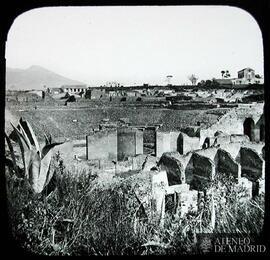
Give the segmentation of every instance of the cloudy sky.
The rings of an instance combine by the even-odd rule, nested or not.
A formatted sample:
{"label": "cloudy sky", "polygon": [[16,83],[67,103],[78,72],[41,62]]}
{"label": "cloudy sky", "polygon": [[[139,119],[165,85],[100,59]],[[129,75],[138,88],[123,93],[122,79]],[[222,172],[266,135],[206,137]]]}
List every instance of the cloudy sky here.
{"label": "cloudy sky", "polygon": [[237,77],[237,71],[247,67],[254,68],[256,73],[263,75],[263,49],[261,32],[254,18],[246,12],[237,8],[225,6],[188,6],[163,6],[123,7],[53,7],[34,9],[22,14],[16,18],[9,32],[6,47],[6,62],[8,67],[25,69],[33,65],[38,65],[70,78],[78,80],[90,85],[103,84],[109,81],[118,81],[124,84],[140,84],[144,83],[155,84],[165,84],[166,75],[172,75],[171,84],[183,84],[188,83],[187,76],[193,73],[197,75],[200,79],[221,78],[220,70],[229,70],[232,77]]}

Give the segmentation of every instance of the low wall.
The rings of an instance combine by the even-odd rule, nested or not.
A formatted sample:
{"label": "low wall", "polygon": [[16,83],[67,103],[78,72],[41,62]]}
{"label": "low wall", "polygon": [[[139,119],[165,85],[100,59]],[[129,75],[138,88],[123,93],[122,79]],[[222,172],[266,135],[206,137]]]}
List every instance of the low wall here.
{"label": "low wall", "polygon": [[235,135],[231,135],[230,138],[230,142],[235,143],[237,142],[242,143],[247,142],[249,141],[249,137],[245,135],[242,135],[238,134],[240,135],[233,134]]}

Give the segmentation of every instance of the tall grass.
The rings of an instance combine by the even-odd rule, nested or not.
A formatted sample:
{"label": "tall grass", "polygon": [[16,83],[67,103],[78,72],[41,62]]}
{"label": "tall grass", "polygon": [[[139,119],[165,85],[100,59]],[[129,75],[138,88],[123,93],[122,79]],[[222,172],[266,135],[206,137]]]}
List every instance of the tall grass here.
{"label": "tall grass", "polygon": [[197,242],[199,233],[219,233],[260,234],[264,218],[264,199],[263,194],[254,200],[240,199],[245,191],[228,180],[218,180],[210,187],[214,192],[214,196],[216,211],[216,221],[214,230],[210,229],[211,214],[210,199],[207,195],[201,203],[198,212],[186,214],[182,219],[179,214],[172,214],[170,211],[166,212],[164,225],[160,226],[154,212],[146,219],[144,210],[134,195],[132,183],[128,178],[112,184],[105,188],[99,186],[95,175],[85,172],[79,175],[73,176],[60,163],[53,181],[57,189],[48,195],[46,191],[40,195],[33,194],[26,188],[23,180],[17,178],[6,170],[8,194],[9,215],[14,239],[20,243],[21,247],[34,254],[49,255],[133,255],[166,254],[189,254],[200,253]]}

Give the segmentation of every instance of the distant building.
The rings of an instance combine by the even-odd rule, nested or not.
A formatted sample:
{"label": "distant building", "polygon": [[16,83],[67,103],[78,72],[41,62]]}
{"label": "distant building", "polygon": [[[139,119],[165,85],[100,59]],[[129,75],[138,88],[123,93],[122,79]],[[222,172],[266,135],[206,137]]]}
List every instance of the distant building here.
{"label": "distant building", "polygon": [[140,96],[140,93],[136,91],[134,91],[128,90],[130,91],[126,91],[125,94],[126,96],[131,97],[135,97]]}
{"label": "distant building", "polygon": [[250,68],[245,68],[239,71],[238,72],[238,77],[236,78],[230,78],[214,79],[213,81],[218,83],[220,85],[226,87],[230,87],[234,85],[240,85],[259,84],[263,84],[264,82],[263,78],[256,74],[254,70]]}
{"label": "distant building", "polygon": [[111,82],[106,82],[106,85],[104,86],[109,87],[121,87],[122,86],[119,82],[113,81],[109,81]]}
{"label": "distant building", "polygon": [[263,78],[257,75],[256,75],[254,70],[250,68],[245,68],[239,71],[238,72],[238,78],[236,78],[232,79],[232,83],[235,85],[244,84],[263,84],[264,82]]}
{"label": "distant building", "polygon": [[74,94],[85,93],[88,88],[86,85],[64,85],[60,88],[64,90],[63,91],[70,94]]}
{"label": "distant building", "polygon": [[91,89],[87,89],[85,96],[85,98],[90,99],[99,99],[103,98],[107,96],[105,89],[100,89],[95,88]]}
{"label": "distant building", "polygon": [[47,92],[53,95],[56,95],[64,92],[64,89],[62,88],[49,88],[48,87]]}

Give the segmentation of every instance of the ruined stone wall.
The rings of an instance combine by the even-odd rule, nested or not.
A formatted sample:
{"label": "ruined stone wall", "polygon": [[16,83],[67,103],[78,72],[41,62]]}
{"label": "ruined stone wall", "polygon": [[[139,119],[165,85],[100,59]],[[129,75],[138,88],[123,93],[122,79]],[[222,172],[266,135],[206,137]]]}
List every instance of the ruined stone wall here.
{"label": "ruined stone wall", "polygon": [[243,124],[242,120],[238,119],[237,115],[234,110],[232,110],[221,118],[214,124],[213,125],[206,129],[201,129],[200,132],[200,145],[202,146],[206,138],[213,138],[215,134],[217,131],[221,131],[225,134],[229,135],[236,134],[243,134]]}
{"label": "ruined stone wall", "polygon": [[256,181],[260,178],[264,178],[264,167],[265,167],[263,158],[256,152],[256,150],[245,147],[242,147],[240,151],[241,159],[241,177],[245,177],[251,181]]}
{"label": "ruined stone wall", "polygon": [[230,143],[231,141],[230,135],[218,135],[220,136],[216,136],[214,139],[214,143],[212,144],[216,145],[219,145],[225,143]]}
{"label": "ruined stone wall", "polygon": [[167,173],[169,185],[173,185],[186,183],[185,182],[185,177],[184,168],[180,161],[172,155],[169,153],[164,153],[161,158],[159,162],[160,169],[166,171]]}
{"label": "ruined stone wall", "polygon": [[143,154],[143,132],[136,129],[124,128],[117,130],[117,156],[118,160],[122,160],[130,156],[134,156],[139,154]]}
{"label": "ruined stone wall", "polygon": [[156,134],[156,155],[157,157],[161,157],[164,152],[169,152],[171,151],[170,146],[170,132],[163,132],[157,131]]}
{"label": "ruined stone wall", "polygon": [[110,131],[102,131],[94,133],[92,133],[86,137],[86,140],[87,160],[103,159],[106,160],[116,160],[117,158],[117,134],[116,130],[112,130]]}
{"label": "ruined stone wall", "polygon": [[217,162],[218,162],[217,166],[217,170],[219,174],[223,174],[228,177],[229,176],[233,176],[237,181],[241,176],[241,165],[235,161],[233,157],[226,151],[222,149],[219,149],[217,153],[218,158]]}
{"label": "ruined stone wall", "polygon": [[226,176],[230,176],[234,177],[235,181],[239,182],[242,177],[246,178],[254,184],[265,178],[265,163],[261,155],[254,149],[246,147],[241,147],[240,143],[223,144],[222,147],[218,148],[213,147],[208,149],[205,149],[190,153],[186,155],[182,155],[178,153],[164,153],[159,162],[160,169],[167,171],[170,186],[185,183],[189,184],[192,189],[201,190],[206,189],[206,184],[213,180],[217,174],[223,174]]}
{"label": "ruined stone wall", "polygon": [[170,151],[178,151],[178,141],[180,132],[178,131],[173,131],[171,132],[170,133]]}
{"label": "ruined stone wall", "polygon": [[167,132],[163,132],[157,131],[156,134],[156,155],[157,157],[161,157],[163,153],[169,152],[173,152],[177,151],[181,154],[185,154],[191,151],[195,150],[200,149],[200,139],[197,137],[190,137],[186,134],[178,131]]}
{"label": "ruined stone wall", "polygon": [[232,134],[234,135],[230,135],[230,142],[233,143],[239,142],[240,143],[248,142],[249,140],[248,136],[241,134],[235,135],[237,134]]}
{"label": "ruined stone wall", "polygon": [[255,142],[259,142],[261,133],[260,132],[260,128],[262,124],[264,127],[263,104],[256,104],[254,105],[250,105],[246,107],[242,108],[235,108],[220,118],[213,124],[209,127],[205,129],[200,129],[200,144],[202,145],[207,137],[212,138],[217,131],[221,131],[228,135],[244,135],[244,123],[247,118],[251,118],[254,122],[254,128],[252,129],[252,133]]}
{"label": "ruined stone wall", "polygon": [[196,137],[190,137],[187,135],[183,133],[182,134],[182,140],[183,138],[182,143],[183,148],[182,150],[182,154],[185,154],[189,152],[197,150],[201,148],[200,145],[200,138]]}

